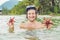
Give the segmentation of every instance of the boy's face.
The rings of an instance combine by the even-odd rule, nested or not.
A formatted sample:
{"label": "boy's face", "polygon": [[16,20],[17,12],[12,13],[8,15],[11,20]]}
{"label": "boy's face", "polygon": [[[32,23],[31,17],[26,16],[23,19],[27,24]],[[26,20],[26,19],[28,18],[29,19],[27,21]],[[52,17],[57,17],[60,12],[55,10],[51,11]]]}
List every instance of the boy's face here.
{"label": "boy's face", "polygon": [[31,9],[32,10],[28,10],[27,15],[28,20],[32,22],[36,19],[37,15],[35,10]]}

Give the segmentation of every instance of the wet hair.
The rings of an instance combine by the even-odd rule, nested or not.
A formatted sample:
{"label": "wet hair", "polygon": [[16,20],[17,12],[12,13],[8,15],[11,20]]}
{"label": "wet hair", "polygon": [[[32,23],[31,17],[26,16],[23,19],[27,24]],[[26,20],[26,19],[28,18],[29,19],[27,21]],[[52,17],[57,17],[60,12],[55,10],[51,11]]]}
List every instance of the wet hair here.
{"label": "wet hair", "polygon": [[31,11],[31,9],[36,11],[37,14],[37,11],[35,5],[30,5],[26,7],[26,14],[30,9]]}

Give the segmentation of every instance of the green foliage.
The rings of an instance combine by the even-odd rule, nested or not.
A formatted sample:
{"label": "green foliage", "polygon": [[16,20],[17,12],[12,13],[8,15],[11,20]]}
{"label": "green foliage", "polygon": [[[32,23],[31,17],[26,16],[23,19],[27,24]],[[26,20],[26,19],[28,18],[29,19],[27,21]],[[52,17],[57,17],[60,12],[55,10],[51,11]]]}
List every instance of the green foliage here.
{"label": "green foliage", "polygon": [[[51,12],[54,13],[58,13],[59,9],[59,5],[56,5],[57,4],[55,1],[55,0],[53,2],[55,3],[52,3],[52,1],[53,0],[21,0],[23,1],[19,1],[18,4],[13,7],[9,12],[9,14],[14,15],[18,15],[25,14],[27,4],[28,5],[35,5],[37,9],[40,14],[50,14]],[[54,4],[55,4],[54,6],[53,4]]]}
{"label": "green foliage", "polygon": [[56,6],[54,6],[54,12],[57,13],[58,13],[58,7]]}
{"label": "green foliage", "polygon": [[4,15],[8,15],[8,11],[9,11],[6,7],[2,7],[2,14]]}

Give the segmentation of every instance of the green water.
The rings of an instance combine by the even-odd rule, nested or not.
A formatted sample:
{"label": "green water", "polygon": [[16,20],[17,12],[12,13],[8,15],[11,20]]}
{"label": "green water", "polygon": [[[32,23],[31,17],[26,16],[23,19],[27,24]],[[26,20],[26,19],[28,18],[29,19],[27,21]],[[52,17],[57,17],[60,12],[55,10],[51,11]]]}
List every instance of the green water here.
{"label": "green water", "polygon": [[[54,23],[53,27],[49,30],[45,29],[39,29],[31,31],[24,30],[19,28],[19,24],[23,21],[25,21],[26,17],[25,19],[25,15],[20,15],[22,16],[0,16],[0,24],[1,22],[0,27],[0,40],[60,40],[60,17],[52,17],[52,20]],[[8,26],[6,23],[7,23],[10,17],[15,17],[16,23],[15,21],[14,30],[15,28],[14,33],[9,33],[8,30],[9,27]],[[44,16],[39,16],[38,19],[39,17],[38,21],[42,21]],[[46,17],[47,17],[47,16],[46,15]]]}

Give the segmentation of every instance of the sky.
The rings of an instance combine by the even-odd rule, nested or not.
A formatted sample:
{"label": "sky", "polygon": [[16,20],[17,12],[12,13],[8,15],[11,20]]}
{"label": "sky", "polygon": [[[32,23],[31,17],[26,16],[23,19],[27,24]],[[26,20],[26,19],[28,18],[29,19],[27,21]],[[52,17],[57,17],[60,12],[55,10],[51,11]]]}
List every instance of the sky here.
{"label": "sky", "polygon": [[0,11],[2,8],[2,6],[6,7],[11,9],[14,5],[18,3],[18,1],[23,1],[21,0],[0,0]]}
{"label": "sky", "polygon": [[4,4],[6,2],[10,0],[0,0],[0,6]]}

